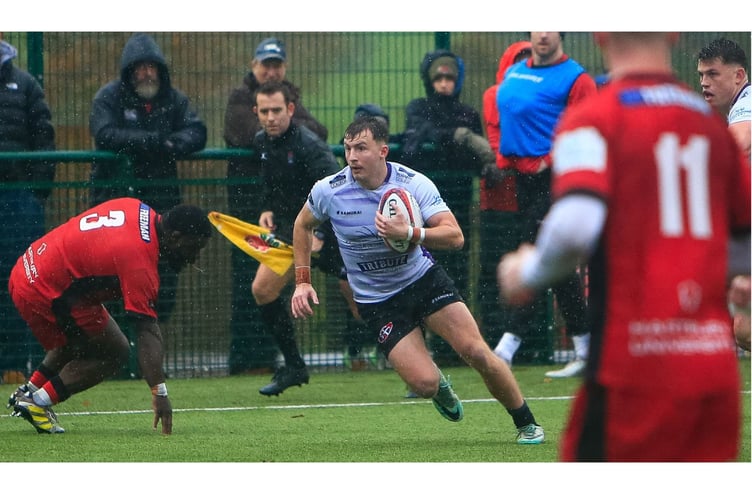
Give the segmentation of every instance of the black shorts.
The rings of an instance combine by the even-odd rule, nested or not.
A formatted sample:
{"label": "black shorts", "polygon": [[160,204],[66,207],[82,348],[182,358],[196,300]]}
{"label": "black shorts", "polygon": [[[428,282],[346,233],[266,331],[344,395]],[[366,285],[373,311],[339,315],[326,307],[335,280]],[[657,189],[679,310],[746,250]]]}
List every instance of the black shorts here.
{"label": "black shorts", "polygon": [[385,301],[378,303],[357,304],[359,313],[370,331],[374,332],[378,335],[377,344],[386,357],[397,343],[417,326],[422,326],[424,318],[452,303],[463,301],[459,291],[452,280],[440,265],[435,265],[418,280]]}

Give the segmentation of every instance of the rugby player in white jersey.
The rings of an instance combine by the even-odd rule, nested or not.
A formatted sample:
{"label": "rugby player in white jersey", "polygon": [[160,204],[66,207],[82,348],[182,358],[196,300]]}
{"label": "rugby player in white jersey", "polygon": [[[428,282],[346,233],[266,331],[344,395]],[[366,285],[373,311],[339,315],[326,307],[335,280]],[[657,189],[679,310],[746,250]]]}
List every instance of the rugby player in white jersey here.
{"label": "rugby player in white jersey", "polygon": [[[344,144],[347,166],[339,172],[319,180],[313,187],[295,222],[293,238],[296,287],[290,304],[295,319],[313,316],[313,307],[320,302],[310,280],[311,248],[313,230],[327,219],[331,220],[360,315],[378,341],[378,345],[400,377],[421,398],[431,398],[441,415],[453,422],[463,419],[463,407],[446,378],[435,364],[425,344],[423,330],[424,326],[444,338],[465,361],[480,374],[489,391],[511,415],[517,431],[517,442],[521,444],[537,444],[544,441],[544,433],[529,408],[509,367],[493,353],[481,335],[478,326],[451,279],[430,254],[430,249],[459,250],[465,241],[462,230],[435,186],[426,176],[401,164],[385,161],[389,151],[387,125],[373,117],[361,117],[352,122],[345,131]],[[388,218],[377,212],[382,194],[394,186],[408,190],[418,202],[425,225],[423,229],[410,231],[407,219],[403,216]],[[385,245],[383,238],[404,239],[412,232],[412,245],[405,254],[392,250]]]}

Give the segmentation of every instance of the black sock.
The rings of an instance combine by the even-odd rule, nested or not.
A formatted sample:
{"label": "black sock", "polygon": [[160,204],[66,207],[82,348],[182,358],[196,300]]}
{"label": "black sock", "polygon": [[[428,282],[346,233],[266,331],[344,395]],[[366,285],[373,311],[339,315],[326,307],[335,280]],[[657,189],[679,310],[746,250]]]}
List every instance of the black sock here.
{"label": "black sock", "polygon": [[532,424],[538,425],[533,415],[526,402],[523,400],[522,406],[518,408],[513,410],[507,409],[508,413],[512,416],[514,424],[517,428]]}
{"label": "black sock", "polygon": [[50,383],[55,391],[57,396],[57,403],[65,401],[71,397],[71,394],[60,378],[59,375],[55,375],[50,379]]}
{"label": "black sock", "polygon": [[292,368],[305,368],[305,364],[297,346],[293,324],[284,302],[280,297],[273,302],[260,306],[260,311],[262,320],[267,330],[271,332],[285,360],[285,366]]}

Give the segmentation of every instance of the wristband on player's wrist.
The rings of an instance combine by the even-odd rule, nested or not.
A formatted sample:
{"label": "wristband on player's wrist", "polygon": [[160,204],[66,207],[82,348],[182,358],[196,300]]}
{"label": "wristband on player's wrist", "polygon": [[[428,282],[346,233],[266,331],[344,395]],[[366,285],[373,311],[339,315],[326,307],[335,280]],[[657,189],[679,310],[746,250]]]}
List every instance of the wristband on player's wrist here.
{"label": "wristband on player's wrist", "polygon": [[[418,231],[416,232],[412,225],[408,227],[407,239],[410,243],[414,243],[418,245],[422,244],[425,238],[425,228],[418,228]],[[419,236],[418,237],[417,241],[413,241],[415,236]]]}
{"label": "wristband on player's wrist", "polygon": [[295,266],[295,282],[296,286],[302,284],[311,284],[310,266]]}
{"label": "wristband on player's wrist", "polygon": [[156,385],[152,387],[151,388],[152,395],[155,396],[167,397],[168,395],[166,387],[166,385],[164,382]]}
{"label": "wristband on player's wrist", "polygon": [[421,245],[424,242],[425,238],[425,232],[426,234],[425,228],[421,227],[420,229],[419,227],[419,237],[416,243],[417,245]]}

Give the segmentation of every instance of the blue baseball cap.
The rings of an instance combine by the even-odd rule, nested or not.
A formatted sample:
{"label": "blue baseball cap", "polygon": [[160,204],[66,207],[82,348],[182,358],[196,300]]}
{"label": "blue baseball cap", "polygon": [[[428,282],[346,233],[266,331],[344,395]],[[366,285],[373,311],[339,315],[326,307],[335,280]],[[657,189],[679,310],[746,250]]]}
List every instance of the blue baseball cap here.
{"label": "blue baseball cap", "polygon": [[270,59],[278,59],[284,62],[286,59],[286,54],[283,42],[276,38],[265,38],[257,47],[255,53],[255,60],[262,61]]}

